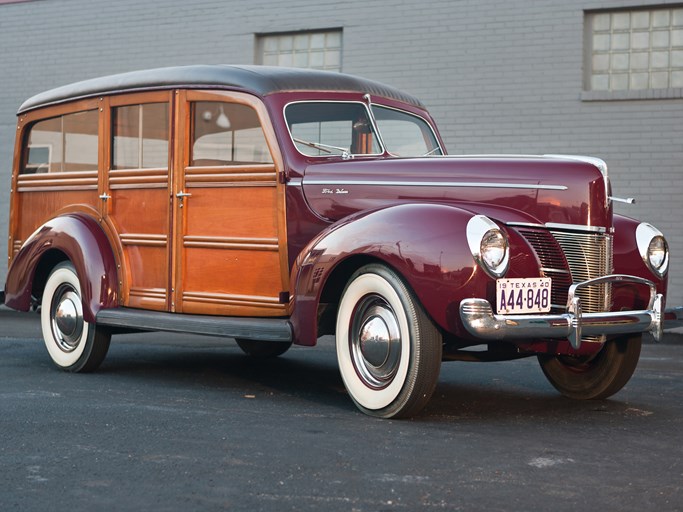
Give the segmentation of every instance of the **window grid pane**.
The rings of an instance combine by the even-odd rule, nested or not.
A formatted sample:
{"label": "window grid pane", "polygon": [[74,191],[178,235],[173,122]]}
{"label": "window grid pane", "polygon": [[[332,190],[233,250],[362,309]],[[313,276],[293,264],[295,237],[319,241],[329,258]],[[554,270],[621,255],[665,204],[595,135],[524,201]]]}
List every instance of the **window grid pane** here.
{"label": "window grid pane", "polygon": [[659,8],[648,10],[617,11],[589,14],[586,21],[591,50],[588,59],[587,67],[589,71],[587,82],[588,88],[592,90],[637,90],[682,87],[680,78],[683,73],[683,9],[679,8]]}
{"label": "window grid pane", "polygon": [[276,34],[260,36],[258,47],[260,51],[258,57],[259,63],[267,65],[292,66],[341,72],[342,33],[338,30],[333,31],[324,31],[286,34]]}

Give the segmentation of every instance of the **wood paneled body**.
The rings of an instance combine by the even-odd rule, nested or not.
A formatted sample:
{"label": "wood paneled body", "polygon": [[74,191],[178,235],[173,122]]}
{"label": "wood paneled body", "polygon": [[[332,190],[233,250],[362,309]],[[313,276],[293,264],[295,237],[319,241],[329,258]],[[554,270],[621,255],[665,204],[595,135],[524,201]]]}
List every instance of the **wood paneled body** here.
{"label": "wood paneled body", "polygon": [[[20,198],[16,200],[15,212],[22,220],[17,225],[12,234],[12,241],[10,245],[11,256],[15,255],[19,250],[21,246],[36,229],[59,213],[64,213],[87,210],[92,216],[97,216],[97,206],[98,200],[96,188],[88,191],[63,189],[54,191],[44,190],[25,189],[21,187]],[[23,179],[18,181],[22,183]]]}
{"label": "wood paneled body", "polygon": [[[47,172],[49,168],[30,168],[28,141],[30,129],[42,120],[49,119],[56,119],[74,112],[92,112],[95,124],[89,127],[95,143],[94,150],[96,159],[99,127],[96,114],[100,102],[95,99],[74,102],[70,105],[58,105],[42,111],[31,112],[20,116],[17,125],[17,135],[15,143],[10,205],[9,248],[9,263],[19,251],[22,245],[36,229],[55,216],[71,212],[87,212],[91,215],[98,216],[99,201],[98,197],[99,175],[96,162],[90,170],[58,172]],[[82,128],[71,125],[71,129],[76,132]],[[45,141],[40,145],[46,148],[51,145]],[[65,138],[61,136],[59,142],[63,144]],[[50,148],[50,154],[55,152],[54,148]]]}
{"label": "wood paneled body", "polygon": [[169,245],[168,241],[169,215],[168,188],[126,188],[120,189],[112,187],[109,193],[111,197],[111,208],[108,216],[116,231],[122,248],[127,286],[122,291],[122,299],[126,306],[167,311],[169,278]]}
{"label": "wood paneled body", "polygon": [[[284,188],[279,179],[284,165],[264,106],[255,96],[233,92],[171,90],[114,95],[39,109],[20,116],[15,154],[10,235],[10,259],[18,253],[23,242],[46,221],[63,213],[79,210],[97,219],[110,241],[119,269],[119,304],[134,308],[201,314],[249,316],[287,316],[290,312],[285,223]],[[98,141],[97,149],[87,151],[92,164],[71,158],[74,149],[63,135],[61,158],[55,165],[51,143],[64,128],[77,132],[73,140],[83,142],[85,136]],[[30,129],[42,121],[45,128],[30,136]],[[59,117],[87,111],[89,115],[64,119]],[[87,128],[76,122],[83,118],[96,128]],[[98,169],[68,171],[88,164]],[[20,142],[33,136],[31,147]],[[48,166],[38,161],[49,154]]]}
{"label": "wood paneled body", "polygon": [[[274,209],[277,200],[276,177],[274,166],[256,171],[247,168],[229,178],[217,170],[202,169],[202,174],[196,174],[196,168],[186,174],[186,191],[192,195],[185,200],[184,215],[184,230],[181,249],[183,270],[181,303],[183,312],[203,312],[209,308],[214,313],[230,310],[232,314],[243,308],[264,308],[281,314],[285,305],[279,304],[279,295],[282,290],[278,249],[278,227]],[[248,174],[260,181],[244,181]],[[214,181],[207,181],[206,176],[214,176]],[[200,176],[203,181],[194,181]],[[265,177],[270,181],[261,181]]]}
{"label": "wood paneled body", "polygon": [[[184,166],[176,183],[176,193],[189,194],[176,199],[177,259],[175,309],[187,313],[262,316],[284,316],[289,312],[289,294],[285,246],[281,241],[284,234],[284,191],[277,179],[282,164],[265,112],[261,104],[248,95],[189,91],[181,94],[185,114],[178,124],[185,136],[177,139],[185,144],[178,150]],[[204,166],[189,166],[193,159],[193,105],[208,105],[212,102],[222,105],[233,103],[245,106],[257,113],[263,132],[263,141],[268,144],[269,155],[260,155],[258,159],[273,162],[224,162],[220,165]],[[241,120],[233,120],[235,132]],[[197,120],[202,118],[195,112]]]}

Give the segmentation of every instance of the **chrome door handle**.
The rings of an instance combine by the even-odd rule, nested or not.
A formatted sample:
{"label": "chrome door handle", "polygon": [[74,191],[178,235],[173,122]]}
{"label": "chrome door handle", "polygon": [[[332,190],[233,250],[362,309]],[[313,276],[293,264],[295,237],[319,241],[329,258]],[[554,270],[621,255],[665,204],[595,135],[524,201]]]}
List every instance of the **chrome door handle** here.
{"label": "chrome door handle", "polygon": [[104,193],[104,194],[99,195],[99,198],[105,201],[112,198],[111,197],[109,194]]}
{"label": "chrome door handle", "polygon": [[179,208],[183,208],[184,202],[185,201],[183,201],[185,197],[189,197],[193,194],[184,192],[182,190],[177,193],[176,192],[176,196],[179,200],[178,206]]}

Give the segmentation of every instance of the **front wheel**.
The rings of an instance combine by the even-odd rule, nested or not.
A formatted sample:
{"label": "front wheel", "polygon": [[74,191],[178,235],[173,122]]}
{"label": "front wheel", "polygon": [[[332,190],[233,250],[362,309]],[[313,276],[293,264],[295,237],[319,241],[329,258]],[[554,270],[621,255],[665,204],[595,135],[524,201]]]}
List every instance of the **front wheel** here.
{"label": "front wheel", "polygon": [[596,355],[588,357],[538,355],[539,362],[545,375],[552,385],[562,394],[570,398],[586,400],[595,399],[604,399],[613,395],[623,388],[629,380],[634,372],[638,362],[641,350],[641,334],[620,337],[606,342],[602,349]]}
{"label": "front wheel", "polygon": [[55,267],[48,278],[42,297],[41,312],[41,324],[44,341],[49,354],[54,364],[63,370],[71,372],[88,372],[97,369],[106,356],[109,347],[111,335],[94,324],[84,321],[80,281],[71,262],[64,262]]}
{"label": "front wheel", "polygon": [[372,264],[361,268],[352,276],[342,296],[339,306],[336,328],[336,345],[339,369],[347,391],[360,410],[370,415],[385,418],[412,416],[421,410],[433,394],[439,376],[442,354],[442,335],[420,306],[413,294],[393,271],[384,265]]}

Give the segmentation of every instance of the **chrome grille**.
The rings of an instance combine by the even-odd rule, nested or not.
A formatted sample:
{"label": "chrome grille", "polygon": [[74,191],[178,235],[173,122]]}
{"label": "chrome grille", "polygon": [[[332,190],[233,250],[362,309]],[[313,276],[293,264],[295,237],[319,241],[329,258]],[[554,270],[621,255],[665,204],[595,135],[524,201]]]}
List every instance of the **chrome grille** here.
{"label": "chrome grille", "polygon": [[[613,240],[610,235],[597,233],[582,233],[558,231],[550,231],[562,248],[571,272],[573,282],[578,282],[612,273],[613,269],[613,252],[612,248]],[[610,284],[598,284],[579,289],[577,293],[581,299],[582,309],[586,312],[596,312],[609,310],[612,302],[612,288]]]}
{"label": "chrome grille", "polygon": [[[613,238],[608,234],[562,231],[547,231],[539,229],[523,229],[518,230],[535,250],[541,263],[543,274],[553,280],[551,301],[554,309],[566,310],[569,286],[573,283],[613,273]],[[612,302],[612,288],[610,284],[598,284],[579,289],[576,294],[581,298],[583,312],[597,312],[609,310]],[[582,341],[605,341],[603,336],[584,337]]]}

